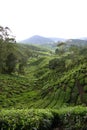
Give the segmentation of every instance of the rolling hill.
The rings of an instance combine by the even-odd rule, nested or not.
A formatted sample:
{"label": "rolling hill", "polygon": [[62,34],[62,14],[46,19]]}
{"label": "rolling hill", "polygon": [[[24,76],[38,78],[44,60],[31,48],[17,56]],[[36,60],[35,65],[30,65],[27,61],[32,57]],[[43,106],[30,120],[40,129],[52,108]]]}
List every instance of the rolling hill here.
{"label": "rolling hill", "polygon": [[17,65],[14,72],[10,74],[6,73],[1,73],[1,70],[0,72],[0,129],[7,130],[58,130],[71,130],[86,130],[87,128],[87,92],[87,46],[76,46],[78,47],[72,49],[72,47],[60,55],[59,54],[55,54],[48,50],[43,48],[31,45],[23,44],[15,44],[3,43],[5,44],[0,44],[0,54],[2,61],[3,64],[0,64],[0,69],[1,69],[1,65],[5,66],[7,55],[8,57],[9,53],[14,53],[18,59],[20,61],[22,58],[27,59],[26,65],[24,67],[24,73],[19,73],[18,68],[20,62],[17,61]]}
{"label": "rolling hill", "polygon": [[[68,53],[63,54],[65,55],[57,55],[50,53],[50,51],[42,49],[33,46],[22,44],[24,45],[17,44],[13,44],[11,47],[13,46],[15,48],[14,53],[16,53],[16,56],[17,54],[20,60],[21,57],[28,57],[28,59],[27,63],[25,67],[25,74],[18,74],[17,72],[11,75],[4,74],[0,74],[0,107],[3,108],[8,108],[12,107],[21,108],[27,108],[25,107],[32,108],[59,108],[64,106],[75,105],[73,106],[78,105],[87,104],[87,97],[86,99],[87,91],[87,60],[86,56],[87,52],[86,45],[85,48],[80,48],[80,50],[78,50],[78,54],[76,51],[72,53],[71,51]],[[8,51],[6,54],[7,55]]]}
{"label": "rolling hill", "polygon": [[[12,43],[8,41],[1,38],[0,41],[0,130],[87,130],[87,42],[85,37],[85,40],[79,39],[70,39],[65,42],[58,42],[59,38],[46,38],[39,36],[35,36],[29,39],[33,45],[27,44],[20,44],[12,42]],[[59,43],[60,43],[59,46],[55,46]],[[64,39],[59,39],[61,41]],[[54,41],[56,42],[54,45]],[[49,49],[45,48],[48,47]],[[54,49],[54,53],[53,50],[51,50]],[[6,35],[7,37],[7,32]]]}

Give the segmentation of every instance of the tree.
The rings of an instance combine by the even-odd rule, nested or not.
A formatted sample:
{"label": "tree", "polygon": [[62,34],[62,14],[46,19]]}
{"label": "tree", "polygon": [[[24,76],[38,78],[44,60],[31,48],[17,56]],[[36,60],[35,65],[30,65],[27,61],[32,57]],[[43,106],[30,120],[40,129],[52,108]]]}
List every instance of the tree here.
{"label": "tree", "polygon": [[49,69],[55,70],[55,69],[60,72],[64,71],[65,69],[65,59],[63,58],[60,59],[56,58],[49,61]]}
{"label": "tree", "polygon": [[9,27],[4,27],[0,26],[0,43],[4,42],[8,42],[6,43],[10,42],[15,43],[16,41],[14,36],[10,34],[12,34],[12,32]]}
{"label": "tree", "polygon": [[[8,62],[9,58],[8,55],[10,52],[10,51],[13,52],[13,48],[11,44],[9,43],[15,43],[16,41],[15,42],[15,37],[13,36],[11,31],[10,28],[6,27],[5,27],[0,26],[0,73],[3,73],[7,70],[8,66]],[[10,47],[11,45],[11,49]],[[9,49],[9,53],[8,52]]]}
{"label": "tree", "polygon": [[65,50],[66,43],[65,42],[61,42],[56,46],[58,47],[55,51],[55,53],[60,55],[64,54]]}
{"label": "tree", "polygon": [[16,56],[12,53],[11,53],[7,56],[6,63],[7,73],[10,74],[13,72],[14,72],[16,66],[17,60]]}

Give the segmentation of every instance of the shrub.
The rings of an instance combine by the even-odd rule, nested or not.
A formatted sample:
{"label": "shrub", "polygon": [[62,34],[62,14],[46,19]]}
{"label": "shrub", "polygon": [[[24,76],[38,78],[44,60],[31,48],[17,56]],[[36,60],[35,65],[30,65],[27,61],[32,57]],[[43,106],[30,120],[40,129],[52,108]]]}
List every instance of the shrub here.
{"label": "shrub", "polygon": [[54,128],[58,128],[60,130],[62,129],[67,130],[86,130],[87,128],[87,107],[83,107],[79,106],[77,107],[72,107],[64,108],[57,110],[49,109],[51,110],[45,109],[20,109],[22,110],[17,109],[5,110],[1,110],[0,115],[0,129],[6,130],[10,129],[8,130],[53,130]]}

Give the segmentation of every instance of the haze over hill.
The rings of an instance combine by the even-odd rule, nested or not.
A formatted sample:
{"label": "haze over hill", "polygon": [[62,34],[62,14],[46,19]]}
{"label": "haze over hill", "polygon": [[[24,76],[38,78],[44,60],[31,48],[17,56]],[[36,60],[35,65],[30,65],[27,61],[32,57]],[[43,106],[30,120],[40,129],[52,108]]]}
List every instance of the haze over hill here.
{"label": "haze over hill", "polygon": [[25,43],[38,44],[42,44],[49,43],[47,44],[56,42],[60,41],[64,41],[67,40],[63,38],[49,37],[49,38],[37,35],[35,35],[31,37],[20,42]]}
{"label": "haze over hill", "polygon": [[67,39],[58,37],[46,37],[38,35],[34,35],[34,36],[28,38],[21,41],[21,43],[26,43],[39,44],[51,43],[64,41],[71,42],[73,41],[75,43],[76,42],[80,42],[78,41],[82,42],[86,42],[87,41],[87,37],[71,38]]}
{"label": "haze over hill", "polygon": [[67,46],[68,47],[72,45],[81,46],[87,45],[87,41],[86,37],[84,38],[81,37],[81,38],[74,39],[76,38],[68,39],[53,37],[49,37],[49,38],[37,35],[35,35],[31,37],[20,42],[26,44],[38,45],[42,47],[43,49],[43,47],[48,49],[52,51],[56,51],[55,50],[57,46],[60,42],[65,42]]}
{"label": "haze over hill", "polygon": [[80,46],[87,45],[87,40],[83,39],[85,40],[81,39],[69,39],[65,42],[69,45],[75,45]]}

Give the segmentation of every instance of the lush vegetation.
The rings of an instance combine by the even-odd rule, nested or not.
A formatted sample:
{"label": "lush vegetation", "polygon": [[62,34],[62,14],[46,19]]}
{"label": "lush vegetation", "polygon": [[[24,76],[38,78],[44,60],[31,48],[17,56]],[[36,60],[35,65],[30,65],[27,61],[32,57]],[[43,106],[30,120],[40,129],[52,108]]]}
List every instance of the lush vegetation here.
{"label": "lush vegetation", "polygon": [[56,128],[60,130],[86,130],[87,128],[87,108],[82,107],[78,106],[80,107],[70,107],[66,109],[66,108],[60,110],[48,109],[21,109],[1,110],[0,115],[0,129],[9,130],[41,130],[55,130]]}
{"label": "lush vegetation", "polygon": [[25,44],[19,44],[14,42],[15,40],[14,38],[10,38],[10,36],[8,33],[9,28],[4,28],[0,27],[0,65],[0,110],[1,108],[0,117],[0,129],[7,130],[7,129],[14,130],[23,129],[23,130],[27,129],[34,130],[50,130],[56,128],[60,130],[64,129],[65,130],[87,130],[87,123],[86,125],[87,118],[87,107],[86,109],[87,101],[87,45],[82,46],[72,45],[66,45],[69,43],[61,43],[56,47],[55,54],[53,51],[42,48],[38,46],[34,46]]}

